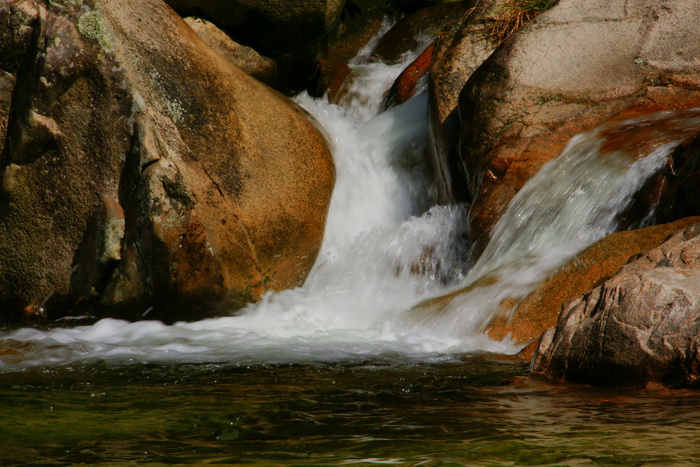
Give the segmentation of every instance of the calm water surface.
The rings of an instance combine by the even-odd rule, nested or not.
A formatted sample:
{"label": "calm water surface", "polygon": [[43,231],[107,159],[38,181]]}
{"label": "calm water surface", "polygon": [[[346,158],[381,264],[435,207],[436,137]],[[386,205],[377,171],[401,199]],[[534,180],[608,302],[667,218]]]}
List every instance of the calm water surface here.
{"label": "calm water surface", "polygon": [[270,465],[337,465],[374,463],[404,465],[586,465],[700,464],[700,392],[653,389],[616,390],[550,383],[527,375],[527,365],[514,358],[486,355],[462,355],[429,362],[397,361],[391,358],[332,364],[296,364],[241,366],[203,364],[110,366],[104,363],[0,374],[0,458],[3,464],[145,463],[216,463]]}

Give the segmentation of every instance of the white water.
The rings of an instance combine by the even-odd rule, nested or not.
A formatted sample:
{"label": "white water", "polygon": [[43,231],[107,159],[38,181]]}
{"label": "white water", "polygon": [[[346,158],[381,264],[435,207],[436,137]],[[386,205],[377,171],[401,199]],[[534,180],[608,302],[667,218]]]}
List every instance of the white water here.
{"label": "white water", "polygon": [[[631,165],[626,157],[599,156],[595,135],[582,136],[573,141],[563,155],[550,163],[526,185],[495,229],[493,240],[475,266],[465,277],[462,240],[465,213],[461,207],[430,207],[436,202],[424,154],[426,139],[426,95],[421,95],[385,113],[375,114],[382,96],[404,66],[356,65],[356,72],[370,75],[357,79],[346,108],[302,96],[297,100],[321,122],[331,143],[337,167],[337,183],[331,205],[323,247],[316,264],[303,287],[265,296],[263,301],[233,316],[170,326],[151,321],[132,323],[107,319],[93,325],[44,331],[28,328],[0,335],[0,343],[22,343],[21,355],[0,357],[0,370],[10,371],[29,367],[100,361],[123,363],[136,362],[224,362],[238,364],[274,362],[299,362],[375,358],[439,360],[473,350],[514,353],[519,349],[507,341],[494,343],[482,333],[503,299],[521,296],[555,267],[580,250],[614,229],[614,213],[620,210],[641,183],[663,163],[667,147]],[[432,306],[414,308],[424,300],[471,285],[470,290],[441,305],[439,312]],[[494,284],[475,287],[486,277],[496,278]]]}

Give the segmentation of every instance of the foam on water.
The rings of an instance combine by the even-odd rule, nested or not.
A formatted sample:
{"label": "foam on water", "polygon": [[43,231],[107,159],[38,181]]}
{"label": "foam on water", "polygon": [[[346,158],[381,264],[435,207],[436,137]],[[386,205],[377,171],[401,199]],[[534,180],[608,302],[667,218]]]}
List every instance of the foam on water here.
{"label": "foam on water", "polygon": [[[345,107],[301,95],[297,100],[318,120],[328,136],[337,166],[337,180],[322,248],[315,265],[303,287],[266,295],[260,303],[250,306],[232,316],[169,326],[153,321],[130,323],[106,318],[91,326],[42,330],[28,328],[0,335],[0,361],[0,370],[12,371],[30,367],[98,361],[117,362],[221,362],[237,364],[284,362],[334,361],[371,358],[442,360],[456,354],[480,350],[512,354],[519,349],[508,341],[494,343],[482,332],[504,299],[521,296],[557,265],[615,228],[615,216],[647,177],[659,167],[674,142],[635,162],[624,155],[600,155],[600,143],[595,134],[575,138],[561,157],[551,162],[523,188],[494,230],[493,240],[470,273],[465,270],[465,208],[458,206],[433,206],[436,200],[425,155],[427,100],[425,93],[389,111],[377,114],[383,95],[411,57],[407,56],[403,63],[393,66],[376,63],[355,63],[357,78]],[[441,295],[458,291],[445,301]]]}

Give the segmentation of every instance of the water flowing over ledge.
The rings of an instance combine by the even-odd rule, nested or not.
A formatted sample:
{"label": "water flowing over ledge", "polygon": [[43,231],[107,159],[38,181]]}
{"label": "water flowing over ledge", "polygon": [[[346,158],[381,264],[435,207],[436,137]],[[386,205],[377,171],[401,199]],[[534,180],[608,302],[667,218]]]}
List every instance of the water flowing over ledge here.
{"label": "water flowing over ledge", "polygon": [[0,371],[14,371],[30,367],[87,362],[221,362],[234,364],[325,361],[377,358],[441,361],[465,352],[482,351],[513,354],[520,349],[508,341],[493,342],[483,334],[504,300],[523,297],[553,269],[590,244],[615,230],[618,215],[645,180],[662,166],[668,154],[680,141],[665,141],[647,155],[635,157],[620,151],[603,152],[600,130],[574,138],[560,157],[546,165],[520,192],[494,230],[492,240],[477,263],[467,272],[464,238],[465,212],[462,206],[434,206],[436,198],[425,158],[427,98],[425,93],[389,111],[377,113],[384,94],[410,57],[401,64],[389,66],[378,63],[355,65],[356,78],[346,108],[302,95],[297,100],[323,125],[333,149],[338,175],[322,249],[316,264],[303,287],[270,295],[233,316],[168,326],[152,321],[129,323],[106,318],[94,325],[46,330],[24,329],[0,335],[4,347],[16,350],[2,356]]}

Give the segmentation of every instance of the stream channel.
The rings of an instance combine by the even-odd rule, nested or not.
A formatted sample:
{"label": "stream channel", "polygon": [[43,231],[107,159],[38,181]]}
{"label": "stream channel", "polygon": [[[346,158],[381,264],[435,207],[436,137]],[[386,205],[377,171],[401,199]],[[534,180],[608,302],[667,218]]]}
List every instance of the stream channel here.
{"label": "stream channel", "polygon": [[[5,350],[0,359],[0,463],[4,465],[44,465],[138,463],[161,464],[210,463],[265,465],[347,465],[351,464],[460,465],[700,464],[700,393],[652,388],[618,390],[549,382],[528,375],[528,364],[514,355],[521,349],[508,340],[493,342],[483,333],[504,299],[523,297],[553,270],[582,249],[615,230],[615,217],[642,183],[662,165],[672,143],[637,161],[601,156],[596,132],[579,136],[523,188],[497,226],[485,252],[474,265],[464,244],[465,206],[438,206],[425,153],[427,141],[427,99],[425,91],[404,104],[383,112],[382,97],[411,56],[393,67],[359,58],[353,63],[354,79],[342,106],[301,95],[296,98],[322,125],[334,153],[338,173],[323,245],[315,267],[303,287],[265,296],[261,302],[227,317],[169,326],[153,321],[130,323],[109,319],[91,323],[64,321],[45,327],[0,329],[0,343]],[[434,298],[464,290],[447,301]]]}

